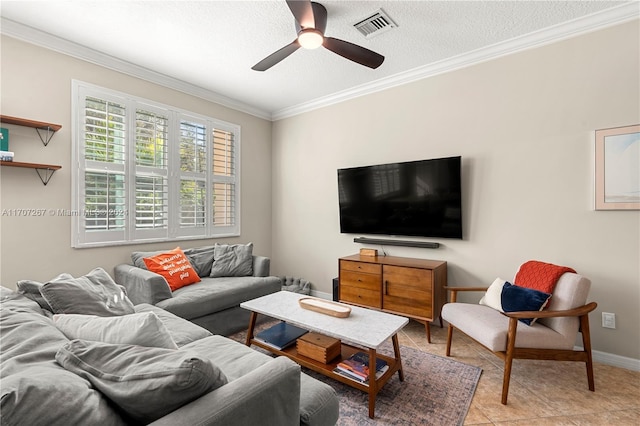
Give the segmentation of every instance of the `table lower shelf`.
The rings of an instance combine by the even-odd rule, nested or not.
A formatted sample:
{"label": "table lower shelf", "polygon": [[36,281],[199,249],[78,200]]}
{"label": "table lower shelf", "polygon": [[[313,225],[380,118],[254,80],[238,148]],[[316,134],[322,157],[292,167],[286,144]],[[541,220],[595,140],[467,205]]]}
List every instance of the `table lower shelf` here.
{"label": "table lower shelf", "polygon": [[[324,363],[299,354],[295,345],[279,350],[251,337],[247,343],[257,346],[279,356],[285,356],[302,366],[310,369],[347,385],[365,392],[369,394],[369,417],[373,419],[375,411],[375,397],[380,390],[397,371],[402,382],[404,379],[397,335],[392,336],[395,357],[391,357],[379,354],[373,349],[364,349],[342,343],[341,348],[341,354],[329,363]],[[389,368],[380,378],[376,379],[374,383],[365,384],[348,378],[333,371],[339,362],[348,358],[356,352],[367,352],[371,358],[372,351],[376,359],[382,359],[388,364]],[[253,330],[249,329],[249,336],[253,336]]]}

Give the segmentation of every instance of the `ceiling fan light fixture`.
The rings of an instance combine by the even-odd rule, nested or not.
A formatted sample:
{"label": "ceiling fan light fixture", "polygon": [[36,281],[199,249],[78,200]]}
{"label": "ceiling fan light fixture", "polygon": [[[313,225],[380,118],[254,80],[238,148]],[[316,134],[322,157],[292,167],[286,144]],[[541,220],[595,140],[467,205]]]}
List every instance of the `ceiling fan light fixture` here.
{"label": "ceiling fan light fixture", "polygon": [[298,35],[298,41],[301,46],[306,49],[315,49],[319,47],[323,44],[324,38],[321,32],[315,29],[311,28],[307,28],[300,31]]}

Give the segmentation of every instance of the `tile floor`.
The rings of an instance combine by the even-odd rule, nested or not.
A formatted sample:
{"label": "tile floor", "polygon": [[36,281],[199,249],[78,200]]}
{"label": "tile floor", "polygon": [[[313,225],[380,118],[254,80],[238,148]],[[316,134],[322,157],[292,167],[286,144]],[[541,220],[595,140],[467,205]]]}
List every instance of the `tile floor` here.
{"label": "tile floor", "polygon": [[[508,403],[505,407],[500,402],[502,382],[502,360],[462,334],[454,332],[451,354],[453,359],[481,367],[483,371],[464,425],[635,425],[640,425],[640,373],[599,363],[594,363],[595,393],[588,390],[586,371],[583,363],[573,362],[515,360],[512,371]],[[432,344],[427,343],[423,324],[412,321],[399,334],[400,344],[445,357],[446,343],[446,328],[441,328],[436,324],[431,326]]]}

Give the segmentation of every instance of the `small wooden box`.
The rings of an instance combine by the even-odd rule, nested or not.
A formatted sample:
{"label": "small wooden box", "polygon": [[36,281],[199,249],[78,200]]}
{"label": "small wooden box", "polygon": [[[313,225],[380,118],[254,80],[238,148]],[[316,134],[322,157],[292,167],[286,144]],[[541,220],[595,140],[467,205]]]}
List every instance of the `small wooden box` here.
{"label": "small wooden box", "polygon": [[375,249],[360,248],[360,255],[363,256],[376,257],[377,255],[377,250]]}
{"label": "small wooden box", "polygon": [[297,339],[297,351],[299,355],[302,355],[320,362],[327,364],[341,353],[341,341],[337,339],[317,333],[310,332]]}

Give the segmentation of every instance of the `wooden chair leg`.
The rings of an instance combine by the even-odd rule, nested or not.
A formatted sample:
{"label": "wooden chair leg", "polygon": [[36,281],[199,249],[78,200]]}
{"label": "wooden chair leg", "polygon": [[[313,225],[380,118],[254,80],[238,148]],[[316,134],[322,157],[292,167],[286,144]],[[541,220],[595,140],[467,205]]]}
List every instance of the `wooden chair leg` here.
{"label": "wooden chair leg", "polygon": [[446,356],[450,356],[451,346],[452,340],[453,326],[450,324],[449,323],[447,335],[446,352]]}
{"label": "wooden chair leg", "polygon": [[508,390],[509,392],[510,377],[512,366],[515,343],[517,324],[518,320],[515,318],[510,318],[508,333],[507,338],[507,347],[505,360],[504,367],[503,386],[502,391],[501,402],[504,406],[507,404]]}
{"label": "wooden chair leg", "polygon": [[590,332],[588,314],[580,317],[580,325],[583,343],[583,347],[587,357],[586,364],[588,383],[589,388],[591,391],[595,391],[594,375],[593,368],[592,351],[591,349]]}

